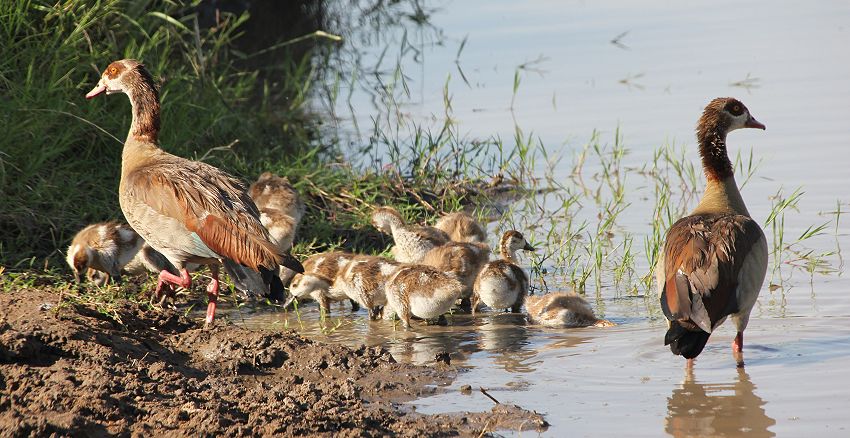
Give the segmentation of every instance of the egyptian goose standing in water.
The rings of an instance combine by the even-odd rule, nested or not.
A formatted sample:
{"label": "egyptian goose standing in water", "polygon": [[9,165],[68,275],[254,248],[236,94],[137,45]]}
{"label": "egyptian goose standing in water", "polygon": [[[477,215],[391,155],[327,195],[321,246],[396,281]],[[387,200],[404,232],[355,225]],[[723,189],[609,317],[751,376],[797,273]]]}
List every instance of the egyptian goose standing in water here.
{"label": "egyptian goose standing in water", "polygon": [[169,154],[159,148],[160,109],[159,96],[151,75],[138,61],[126,59],[111,63],[103,73],[97,85],[85,96],[88,100],[103,93],[110,94],[122,92],[128,95],[132,106],[132,123],[122,153],[122,169],[119,190],[119,202],[129,224],[155,249],[164,255],[179,270],[179,276],[162,269],[156,291],[157,296],[174,286],[190,287],[191,281],[186,263],[209,264],[213,277],[207,289],[209,301],[205,324],[210,325],[214,319],[219,288],[218,271],[220,261],[237,284],[250,294],[267,295],[283,299],[283,286],[276,274],[280,264],[300,272],[304,270],[299,262],[287,254],[281,254],[260,222],[258,210],[241,182],[216,167]]}
{"label": "egyptian goose standing in water", "polygon": [[732,164],[728,157],[725,138],[729,132],[742,128],[766,129],[763,124],[755,120],[741,102],[733,98],[716,98],[707,105],[697,125],[697,137],[707,185],[699,204],[691,214],[677,221],[668,231],[664,248],[656,270],[662,309],[668,320],[669,327],[665,337],[665,345],[670,345],[671,351],[688,359],[688,366],[692,366],[694,358],[700,354],[713,330],[723,323],[730,315],[737,331],[732,347],[736,354],[743,350],[743,333],[765,277],[768,253],[765,237],[759,225],[750,216],[735,182]]}
{"label": "egyptian goose standing in water", "polygon": [[522,234],[514,230],[510,230],[505,232],[500,242],[500,260],[495,260],[486,264],[475,279],[472,298],[472,315],[476,313],[478,305],[482,300],[490,309],[505,309],[510,308],[513,313],[519,312],[526,296],[528,294],[529,278],[522,268],[517,263],[516,252],[520,250],[534,251],[534,247],[529,244]]}
{"label": "egyptian goose standing in water", "polygon": [[395,244],[391,252],[396,261],[403,263],[417,263],[421,261],[427,252],[437,246],[442,245],[450,241],[449,237],[444,231],[428,226],[406,225],[400,213],[392,207],[378,207],[372,214],[372,225],[381,232],[392,236]]}
{"label": "egyptian goose standing in water", "polygon": [[487,236],[485,228],[470,215],[464,212],[453,212],[442,217],[435,223],[434,227],[445,232],[449,236],[452,241],[460,242],[487,243]]}

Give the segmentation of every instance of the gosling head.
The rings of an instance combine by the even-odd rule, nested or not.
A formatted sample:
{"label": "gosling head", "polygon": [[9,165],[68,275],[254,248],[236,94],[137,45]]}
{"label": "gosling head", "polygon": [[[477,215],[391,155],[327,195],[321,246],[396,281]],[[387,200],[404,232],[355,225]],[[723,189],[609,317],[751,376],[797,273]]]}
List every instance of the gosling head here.
{"label": "gosling head", "polygon": [[375,209],[372,215],[372,225],[384,234],[392,234],[393,227],[397,227],[403,225],[404,222],[399,212],[395,209],[391,207],[380,207]]}
{"label": "gosling head", "polygon": [[508,255],[513,254],[519,250],[534,251],[535,247],[531,246],[520,232],[513,230],[511,230],[504,233],[500,243],[500,249],[502,253]]}
{"label": "gosling head", "polygon": [[745,128],[753,128],[765,130],[765,125],[757,121],[751,114],[746,106],[738,100],[730,97],[724,98],[717,98],[713,100],[706,106],[697,126],[697,132],[698,138],[703,139],[714,133],[720,134],[724,136],[733,130]]}
{"label": "gosling head", "polygon": [[320,276],[308,274],[307,275],[299,273],[294,276],[289,286],[291,295],[297,298],[301,299],[309,297],[314,292],[318,290],[325,290],[329,288],[331,283],[330,281]]}
{"label": "gosling head", "polygon": [[89,247],[76,243],[72,243],[68,249],[66,261],[73,271],[76,283],[81,283],[83,274],[89,267],[89,261],[94,257],[93,250]]}

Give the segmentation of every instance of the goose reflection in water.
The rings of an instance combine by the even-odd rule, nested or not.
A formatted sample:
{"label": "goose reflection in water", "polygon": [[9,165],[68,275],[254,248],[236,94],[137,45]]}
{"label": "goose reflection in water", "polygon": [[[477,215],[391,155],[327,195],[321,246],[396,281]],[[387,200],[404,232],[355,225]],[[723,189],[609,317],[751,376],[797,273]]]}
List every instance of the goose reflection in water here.
{"label": "goose reflection in water", "polygon": [[538,353],[530,344],[528,331],[524,325],[525,323],[524,315],[519,314],[497,313],[483,319],[477,328],[479,333],[479,345],[480,349],[487,352],[493,359],[495,365],[510,373],[530,373],[536,370],[536,363],[534,359]]}
{"label": "goose reflection in water", "polygon": [[764,407],[766,402],[755,393],[756,387],[742,366],[738,369],[735,383],[699,383],[694,380],[693,369],[687,369],[685,379],[681,386],[676,388],[668,399],[668,413],[665,423],[665,431],[675,437],[720,437],[745,435],[751,437],[772,437],[776,435],[767,429],[776,424],[775,420],[767,415]]}

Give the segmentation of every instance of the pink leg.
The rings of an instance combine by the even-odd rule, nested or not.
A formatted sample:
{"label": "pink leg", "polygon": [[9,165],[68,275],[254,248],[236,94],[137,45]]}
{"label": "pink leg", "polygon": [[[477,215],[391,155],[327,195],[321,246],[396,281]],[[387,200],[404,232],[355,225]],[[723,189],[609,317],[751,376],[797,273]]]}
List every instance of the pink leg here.
{"label": "pink leg", "polygon": [[217,264],[211,264],[210,267],[212,279],[207,288],[207,291],[209,303],[206,315],[205,326],[210,326],[214,320],[217,304],[217,300],[219,292],[219,279],[218,281],[219,268]]}
{"label": "pink leg", "polygon": [[686,364],[686,369],[691,370],[692,370],[694,366],[695,360],[694,358],[690,358],[692,359],[687,359]]}
{"label": "pink leg", "polygon": [[163,286],[169,290],[173,290],[172,285],[181,287],[188,289],[191,285],[191,278],[187,270],[184,268],[179,271],[180,275],[179,276],[172,274],[166,270],[160,272],[157,286],[155,292],[157,298],[161,299],[163,295]]}
{"label": "pink leg", "polygon": [[739,353],[743,351],[743,332],[738,332],[732,344],[732,348],[734,353]]}

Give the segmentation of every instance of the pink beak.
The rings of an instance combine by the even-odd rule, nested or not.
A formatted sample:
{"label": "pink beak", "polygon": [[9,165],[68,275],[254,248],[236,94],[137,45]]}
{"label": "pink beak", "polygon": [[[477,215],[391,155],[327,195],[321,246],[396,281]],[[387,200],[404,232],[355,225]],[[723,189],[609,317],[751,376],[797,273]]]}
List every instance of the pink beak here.
{"label": "pink beak", "polygon": [[755,128],[759,129],[766,130],[766,126],[763,124],[759,122],[751,116],[750,116],[747,121],[746,121],[744,126],[748,128]]}
{"label": "pink beak", "polygon": [[91,99],[107,91],[107,86],[99,82],[98,85],[85,95],[86,99]]}

